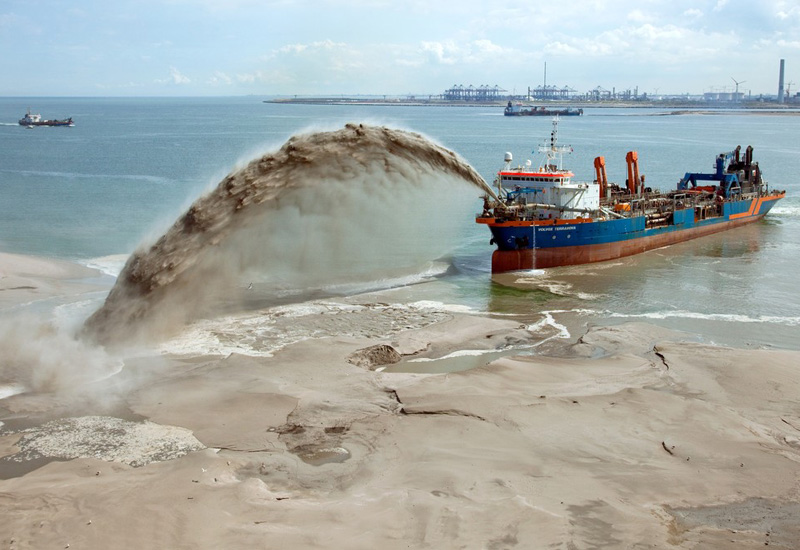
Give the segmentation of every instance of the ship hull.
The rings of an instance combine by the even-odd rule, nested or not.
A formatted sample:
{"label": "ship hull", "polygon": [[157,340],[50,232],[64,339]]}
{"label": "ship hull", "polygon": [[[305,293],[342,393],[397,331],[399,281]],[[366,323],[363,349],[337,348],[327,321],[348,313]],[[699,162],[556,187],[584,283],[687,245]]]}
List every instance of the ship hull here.
{"label": "ship hull", "polygon": [[57,120],[33,121],[28,121],[20,120],[18,125],[27,126],[74,126],[73,122],[70,120]]}
{"label": "ship hull", "polygon": [[507,109],[503,112],[505,116],[545,116],[549,117],[556,116],[583,116],[583,110],[545,110],[541,109],[537,110],[531,109],[525,109],[517,111]]}
{"label": "ship hull", "polygon": [[647,228],[643,217],[580,223],[558,223],[523,225],[489,224],[493,237],[498,246],[492,257],[492,272],[501,272],[583,264],[611,260],[632,255],[724,231],[760,220],[784,194],[775,194],[767,196],[727,203],[722,216],[704,219],[695,219],[695,211],[690,209],[674,211],[673,224]]}

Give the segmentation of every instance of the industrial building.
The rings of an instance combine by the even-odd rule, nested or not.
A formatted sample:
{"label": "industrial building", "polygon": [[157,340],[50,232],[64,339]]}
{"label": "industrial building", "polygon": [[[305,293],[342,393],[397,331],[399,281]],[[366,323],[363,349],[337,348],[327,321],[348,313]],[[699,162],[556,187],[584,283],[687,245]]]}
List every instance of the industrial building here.
{"label": "industrial building", "polygon": [[545,79],[542,85],[527,88],[527,94],[510,94],[498,85],[492,86],[484,85],[478,86],[458,84],[453,86],[437,96],[429,96],[429,99],[436,99],[448,101],[480,102],[499,102],[508,100],[523,101],[564,101],[583,102],[677,100],[703,102],[709,104],[728,104],[755,101],[800,104],[800,93],[791,94],[791,87],[794,83],[785,81],[785,60],[780,59],[777,96],[754,96],[750,93],[740,92],[739,85],[746,81],[738,81],[732,78],[735,86],[722,87],[717,90],[712,89],[699,95],[682,94],[678,95],[660,95],[655,98],[645,93],[639,93],[638,87],[617,91],[615,87],[610,90],[599,86],[582,93],[569,86],[559,86],[546,83],[546,63],[545,67]]}

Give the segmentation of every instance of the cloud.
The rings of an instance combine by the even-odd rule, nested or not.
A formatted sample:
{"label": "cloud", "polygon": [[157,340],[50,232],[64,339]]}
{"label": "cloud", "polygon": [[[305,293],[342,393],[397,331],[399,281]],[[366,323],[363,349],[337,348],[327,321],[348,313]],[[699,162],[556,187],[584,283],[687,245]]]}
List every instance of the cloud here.
{"label": "cloud", "polygon": [[491,42],[491,40],[485,39],[481,39],[479,40],[475,40],[472,44],[474,50],[483,54],[487,54],[491,55],[496,54],[500,54],[504,53],[505,49]]}
{"label": "cloud", "polygon": [[549,55],[561,57],[586,57],[609,56],[614,55],[615,49],[611,43],[591,39],[579,38],[567,42],[558,40],[545,44],[543,51]]}
{"label": "cloud", "polygon": [[239,83],[250,84],[255,83],[256,81],[261,79],[260,71],[255,71],[257,72],[251,73],[236,74],[236,79]]}
{"label": "cloud", "polygon": [[659,26],[649,23],[636,26],[622,27],[605,31],[593,36],[579,37],[561,37],[545,44],[543,50],[548,55],[577,58],[586,57],[599,57],[638,60],[644,63],[653,62],[666,63],[691,62],[711,56],[723,49],[738,46],[739,40],[734,33],[723,34],[705,31],[695,31],[691,29],[670,24]]}
{"label": "cloud", "polygon": [[346,48],[346,43],[338,43],[331,40],[325,40],[321,41],[317,41],[307,44],[293,44],[285,45],[274,50],[267,57],[273,57],[277,55],[295,55],[309,52],[330,51]]}
{"label": "cloud", "polygon": [[233,83],[233,79],[222,71],[217,71],[208,79],[208,83],[212,85],[229,85]]}
{"label": "cloud", "polygon": [[545,54],[556,56],[562,56],[564,57],[580,55],[583,49],[577,43],[571,44],[557,40],[545,45],[543,49]]}
{"label": "cloud", "polygon": [[423,42],[421,46],[421,52],[428,54],[433,61],[440,64],[451,65],[457,63],[460,57],[460,49],[452,42]]}
{"label": "cloud", "polygon": [[418,58],[414,59],[402,58],[403,57],[395,59],[395,64],[401,67],[418,68],[424,65],[424,60]]}
{"label": "cloud", "polygon": [[332,93],[355,91],[363,93],[396,93],[398,88],[426,93],[440,90],[443,81],[462,78],[468,73],[481,80],[495,80],[502,60],[513,59],[516,63],[525,59],[523,52],[505,47],[487,38],[478,38],[471,40],[424,41],[414,44],[396,44],[388,42],[350,43],[330,39],[280,45],[260,57],[260,68],[236,74],[236,80],[243,85],[260,88],[265,93],[289,93],[293,94],[318,93],[322,90]]}
{"label": "cloud", "polygon": [[650,22],[653,20],[652,15],[646,14],[639,9],[635,9],[627,14],[627,20],[629,21],[641,23]]}
{"label": "cloud", "polygon": [[[27,65],[41,67],[29,85],[44,95],[101,81],[112,88],[132,78],[148,94],[288,93],[292,94],[438,92],[455,82],[471,83],[492,82],[509,89],[524,87],[545,61],[554,79],[570,80],[577,88],[602,81],[609,88],[618,80],[647,81],[663,90],[700,88],[699,79],[729,72],[732,58],[743,78],[754,83],[769,79],[778,58],[786,57],[792,67],[800,38],[800,4],[799,0],[706,0],[702,2],[655,0],[572,0],[545,11],[523,0],[461,0],[456,3],[410,0],[400,3],[389,0],[148,0],[144,12],[134,0],[123,0],[97,12],[60,2],[48,2],[54,13],[43,19],[34,2],[13,2],[13,9],[0,7],[0,42],[16,55],[0,57],[3,74],[19,74]],[[74,82],[50,76],[68,68]],[[6,84],[6,94],[21,92]],[[25,33],[9,31],[25,27]]]}
{"label": "cloud", "polygon": [[170,67],[170,73],[173,83],[178,84],[188,84],[192,81],[180,72],[176,67]]}
{"label": "cloud", "polygon": [[191,83],[191,80],[180,72],[178,69],[173,66],[169,69],[170,77],[165,79],[156,79],[155,82],[161,84],[165,84],[186,85]]}
{"label": "cloud", "polygon": [[500,46],[487,39],[480,39],[460,44],[454,41],[432,42],[422,42],[419,51],[424,56],[435,63],[443,65],[468,64],[477,64],[489,61],[497,61],[505,56],[518,54],[514,50]]}
{"label": "cloud", "polygon": [[309,46],[304,44],[293,44],[291,45],[287,45],[277,49],[270,55],[274,56],[276,54],[296,54],[301,53],[308,49]]}
{"label": "cloud", "polygon": [[791,20],[793,19],[800,20],[800,6],[794,5],[789,5],[785,2],[780,2],[776,10],[776,17],[782,21]]}
{"label": "cloud", "polygon": [[236,74],[236,81],[241,84],[251,86],[266,84],[265,93],[275,93],[281,89],[292,89],[291,93],[309,93],[316,92],[332,85],[345,86],[351,90],[361,87],[367,74],[374,79],[375,70],[369,72],[368,67],[375,67],[379,63],[378,59],[364,60],[370,53],[368,47],[359,49],[345,43],[327,39],[313,42],[289,44],[278,47],[259,58],[260,67],[250,71]]}
{"label": "cloud", "polygon": [[800,42],[799,38],[794,40],[778,40],[777,45],[783,48],[800,50]]}

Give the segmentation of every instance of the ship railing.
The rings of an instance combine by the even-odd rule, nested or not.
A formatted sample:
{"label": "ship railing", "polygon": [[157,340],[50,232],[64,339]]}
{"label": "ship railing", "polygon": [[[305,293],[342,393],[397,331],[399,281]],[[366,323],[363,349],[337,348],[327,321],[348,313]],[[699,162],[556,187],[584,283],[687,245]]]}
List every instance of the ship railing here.
{"label": "ship railing", "polygon": [[679,210],[691,208],[695,207],[697,198],[694,194],[678,193],[672,196],[674,206],[674,210]]}
{"label": "ship railing", "polygon": [[635,213],[638,212],[644,213],[645,209],[646,201],[642,198],[636,198],[629,201],[630,209],[631,217],[634,217]]}

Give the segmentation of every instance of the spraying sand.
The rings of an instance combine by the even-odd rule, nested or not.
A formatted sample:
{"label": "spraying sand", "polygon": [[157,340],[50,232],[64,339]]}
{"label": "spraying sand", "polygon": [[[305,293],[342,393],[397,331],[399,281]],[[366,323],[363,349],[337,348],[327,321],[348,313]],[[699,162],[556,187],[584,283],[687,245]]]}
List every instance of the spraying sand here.
{"label": "spraying sand", "polygon": [[[349,124],[341,130],[293,136],[278,152],[266,155],[223,179],[216,189],[196,201],[153,246],[132,254],[104,306],[87,321],[86,331],[103,343],[130,338],[135,333],[160,336],[198,314],[213,298],[224,295],[229,301],[240,274],[251,271],[274,274],[279,282],[300,282],[302,286],[345,280],[383,268],[383,276],[392,276],[392,270],[418,268],[420,259],[429,260],[448,250],[432,248],[435,243],[443,244],[440,230],[426,218],[427,230],[420,232],[418,214],[406,210],[407,206],[437,203],[438,215],[452,202],[444,193],[453,193],[442,181],[466,183],[484,190],[487,186],[479,174],[454,153],[414,133],[388,128]],[[459,225],[455,218],[446,221],[452,226]]]}

